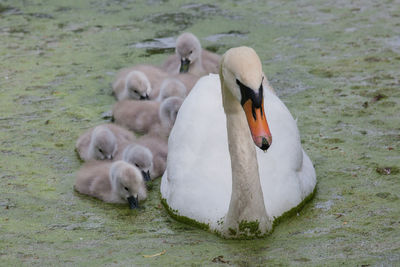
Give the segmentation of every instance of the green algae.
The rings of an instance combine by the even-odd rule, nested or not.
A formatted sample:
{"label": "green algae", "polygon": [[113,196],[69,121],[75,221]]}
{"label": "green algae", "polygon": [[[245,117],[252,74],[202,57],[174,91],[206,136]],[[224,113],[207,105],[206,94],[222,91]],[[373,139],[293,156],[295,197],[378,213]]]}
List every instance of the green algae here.
{"label": "green algae", "polygon": [[239,223],[238,232],[240,238],[244,239],[248,239],[264,237],[266,235],[262,235],[261,232],[260,228],[259,221],[255,220],[257,221],[242,221]]}
{"label": "green algae", "polygon": [[[229,228],[228,230],[230,236],[222,236],[221,233],[215,230],[211,231],[209,224],[202,223],[188,217],[180,215],[178,210],[175,210],[170,207],[165,199],[161,197],[161,202],[167,211],[170,216],[176,220],[187,224],[192,226],[197,227],[206,231],[210,231],[223,238],[230,239],[237,239],[242,240],[251,239],[264,238],[271,234],[276,226],[281,222],[299,213],[304,206],[311,200],[313,199],[317,191],[317,185],[311,194],[306,197],[295,207],[285,212],[280,216],[274,219],[272,229],[266,233],[262,234],[259,228],[259,221],[241,221],[238,226],[238,229]],[[223,225],[223,221],[222,219],[216,223],[219,225]]]}
{"label": "green algae", "polygon": [[[391,1],[344,2],[340,5],[319,0],[281,1],[199,1],[199,7],[188,1],[70,1],[66,2],[34,0],[30,1],[2,1],[0,16],[0,57],[3,63],[0,68],[0,258],[2,266],[41,265],[196,265],[217,265],[212,260],[219,256],[233,265],[245,266],[286,265],[328,266],[397,265],[400,260],[399,242],[400,238],[399,173],[386,171],[399,169],[400,127],[398,118],[400,101],[398,81],[400,67],[398,33],[400,8]],[[130,44],[153,38],[176,36],[182,31],[191,31],[199,37],[203,45],[221,54],[230,47],[245,45],[253,46],[262,60],[265,73],[298,122],[303,146],[315,165],[318,181],[318,195],[295,216],[290,216],[281,221],[272,234],[261,240],[225,240],[205,231],[174,221],[162,206],[158,192],[160,181],[156,181],[142,212],[131,213],[125,205],[111,205],[76,194],[73,190],[75,173],[81,164],[73,151],[75,139],[86,129],[103,122],[100,117],[115,101],[109,94],[113,76],[119,68],[140,63],[160,64],[167,56],[161,53],[147,55],[145,49],[133,49]],[[217,42],[207,41],[206,37],[231,31],[246,32],[246,38],[234,37],[221,38]],[[179,25],[175,22],[153,23],[150,19],[177,13],[189,13],[175,18],[188,24]],[[158,253],[166,249],[166,253],[160,257],[146,258],[141,256]],[[372,101],[379,94],[387,98]]]}
{"label": "green algae", "polygon": [[166,199],[162,198],[161,197],[161,202],[167,211],[169,215],[175,219],[175,220],[194,226],[204,230],[209,231],[210,230],[210,226],[208,224],[202,223],[187,217],[181,215],[180,216],[178,211],[171,208],[167,203]]}

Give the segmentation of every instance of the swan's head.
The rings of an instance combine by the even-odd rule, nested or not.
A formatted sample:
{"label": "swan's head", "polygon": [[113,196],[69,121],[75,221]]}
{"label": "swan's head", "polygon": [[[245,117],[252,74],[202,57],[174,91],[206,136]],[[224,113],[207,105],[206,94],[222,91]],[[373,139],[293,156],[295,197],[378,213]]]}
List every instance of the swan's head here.
{"label": "swan's head", "polygon": [[169,97],[167,98],[161,103],[159,111],[159,115],[161,122],[163,126],[168,128],[171,129],[174,124],[179,110],[182,104],[184,99],[180,97],[172,96],[174,97]]}
{"label": "swan's head", "polygon": [[153,155],[150,150],[146,147],[140,145],[132,144],[131,144],[124,149],[123,154],[123,160],[135,166],[140,169],[144,180],[147,182],[151,180],[150,175],[150,170],[153,166]]}
{"label": "swan's head", "polygon": [[91,140],[89,148],[90,157],[99,160],[112,160],[116,153],[118,148],[116,138],[114,134],[105,126],[100,125],[95,128],[92,133]]}
{"label": "swan's head", "polygon": [[142,72],[138,71],[131,71],[127,76],[126,80],[125,81],[125,90],[126,90],[129,97],[129,98],[133,99],[142,100],[147,100],[149,99],[149,95],[152,89],[152,88],[147,76]]}
{"label": "swan's head", "polygon": [[146,187],[141,173],[139,169],[126,162],[122,161],[115,161],[111,166],[109,175],[111,180],[112,188],[119,198],[124,201],[128,202],[131,209],[139,208],[139,201],[144,200],[147,196]]}
{"label": "swan's head", "polygon": [[269,128],[264,110],[263,91],[263,79],[265,79],[262,70],[262,66],[259,57],[253,49],[248,47],[239,47],[230,49],[225,53],[221,61],[221,68],[220,72],[221,80],[225,87],[229,89],[232,94],[240,103],[245,113],[254,143],[261,149],[265,151],[269,148],[272,142],[272,137]]}
{"label": "swan's head", "polygon": [[179,80],[175,78],[168,78],[163,81],[163,82],[161,86],[159,98],[158,100],[161,101],[169,97],[176,96],[180,97],[185,98],[187,90],[185,85]]}
{"label": "swan's head", "polygon": [[201,51],[202,51],[200,42],[195,35],[194,35],[190,33],[182,33],[178,38],[176,42],[176,53],[179,57],[181,61],[180,72],[181,73],[185,73],[189,71],[189,69],[190,65],[199,60],[200,60],[201,56]]}

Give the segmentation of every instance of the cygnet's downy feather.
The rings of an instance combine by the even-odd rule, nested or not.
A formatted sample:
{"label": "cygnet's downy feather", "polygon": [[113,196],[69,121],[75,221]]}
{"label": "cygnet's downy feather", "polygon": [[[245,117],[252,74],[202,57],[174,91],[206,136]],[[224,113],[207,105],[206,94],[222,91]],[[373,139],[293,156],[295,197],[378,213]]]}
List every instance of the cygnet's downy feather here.
{"label": "cygnet's downy feather", "polygon": [[113,203],[128,203],[131,209],[138,207],[140,201],[143,201],[147,196],[146,186],[141,173],[138,168],[124,161],[109,162],[103,161],[91,161],[84,164],[78,172],[76,181],[74,187],[75,190],[81,193],[98,198],[106,202]]}

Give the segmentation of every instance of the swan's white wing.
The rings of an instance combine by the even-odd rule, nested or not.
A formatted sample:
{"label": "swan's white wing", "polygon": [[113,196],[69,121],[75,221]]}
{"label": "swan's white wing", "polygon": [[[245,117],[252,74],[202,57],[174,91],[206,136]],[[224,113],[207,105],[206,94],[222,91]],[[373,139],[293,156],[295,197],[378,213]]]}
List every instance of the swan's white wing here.
{"label": "swan's white wing", "polygon": [[168,145],[169,149],[166,174],[162,177],[161,194],[171,208],[179,211],[179,214],[210,225],[212,229],[216,227],[216,222],[224,216],[228,210],[231,193],[231,167],[227,141],[226,118],[223,109],[219,75],[210,75],[200,79],[182,105],[179,112],[174,126],[171,132]]}
{"label": "swan's white wing", "polygon": [[301,146],[300,138],[296,122],[282,101],[271,91],[265,90],[264,99],[264,106],[272,137],[272,144],[266,153],[256,148],[259,168],[261,184],[263,191],[265,205],[269,215],[273,217],[279,217],[283,213],[298,205],[307,196],[312,193],[316,182],[315,172],[310,160],[303,150]]}

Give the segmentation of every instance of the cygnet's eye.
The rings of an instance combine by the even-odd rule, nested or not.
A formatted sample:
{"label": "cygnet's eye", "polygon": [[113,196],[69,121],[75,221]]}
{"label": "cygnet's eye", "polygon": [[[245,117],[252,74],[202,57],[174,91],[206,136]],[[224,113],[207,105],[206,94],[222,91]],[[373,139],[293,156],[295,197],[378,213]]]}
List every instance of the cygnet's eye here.
{"label": "cygnet's eye", "polygon": [[136,165],[135,163],[136,167],[140,168],[139,167],[139,164],[136,163]]}
{"label": "cygnet's eye", "polygon": [[98,148],[98,151],[102,154],[103,154],[103,150],[100,148]]}
{"label": "cygnet's eye", "polygon": [[123,188],[127,191],[128,191],[130,190],[126,187]]}
{"label": "cygnet's eye", "polygon": [[192,54],[193,51],[192,50],[188,53],[191,54]]}

